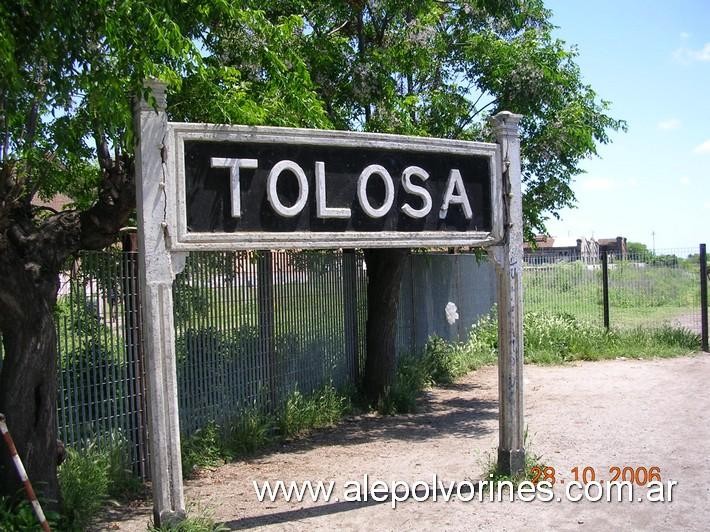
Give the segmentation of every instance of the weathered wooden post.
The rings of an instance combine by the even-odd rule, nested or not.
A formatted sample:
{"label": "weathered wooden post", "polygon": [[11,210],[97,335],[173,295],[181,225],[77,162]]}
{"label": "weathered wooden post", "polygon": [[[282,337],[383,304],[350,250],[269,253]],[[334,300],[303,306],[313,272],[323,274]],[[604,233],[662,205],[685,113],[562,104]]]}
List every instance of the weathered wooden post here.
{"label": "weathered wooden post", "polygon": [[492,118],[492,124],[500,149],[503,174],[503,207],[505,230],[505,238],[501,245],[489,248],[497,271],[498,328],[499,344],[498,366],[499,380],[499,433],[498,466],[504,474],[518,474],[524,471],[525,463],[523,405],[523,292],[522,279],[523,243],[520,145],[518,124],[521,116],[508,112],[500,112]]}
{"label": "weathered wooden post", "polygon": [[147,385],[148,431],[155,526],[182,519],[185,515],[181,463],[173,311],[172,284],[175,276],[184,266],[185,254],[171,254],[167,246],[168,226],[166,219],[168,182],[166,176],[168,169],[165,159],[168,134],[166,108],[165,84],[151,81],[148,85],[155,100],[155,107],[143,97],[136,98],[134,110],[134,123],[136,142],[136,157],[135,162],[138,222],[139,280],[143,306],[142,323],[146,363]]}

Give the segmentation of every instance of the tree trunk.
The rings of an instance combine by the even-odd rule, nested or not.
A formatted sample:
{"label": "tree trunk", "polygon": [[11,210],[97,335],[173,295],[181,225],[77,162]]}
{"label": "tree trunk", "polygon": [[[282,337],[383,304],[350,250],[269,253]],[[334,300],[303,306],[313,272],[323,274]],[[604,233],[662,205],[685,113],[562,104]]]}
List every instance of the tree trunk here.
{"label": "tree trunk", "polygon": [[[58,510],[60,498],[57,476],[57,438],[56,415],[57,385],[57,361],[56,332],[53,313],[59,276],[29,268],[21,256],[6,248],[0,261],[0,326],[5,354],[0,375],[0,411],[6,415],[8,427],[30,480],[43,505],[50,509]],[[0,444],[0,495],[16,497],[22,494],[22,485],[4,444]]]}
{"label": "tree trunk", "polygon": [[367,303],[368,307],[366,337],[367,352],[365,366],[363,388],[367,397],[372,404],[376,404],[388,386],[392,385],[396,372],[396,330],[400,288],[405,261],[408,254],[408,249],[370,249],[365,251],[368,281],[367,288]]}

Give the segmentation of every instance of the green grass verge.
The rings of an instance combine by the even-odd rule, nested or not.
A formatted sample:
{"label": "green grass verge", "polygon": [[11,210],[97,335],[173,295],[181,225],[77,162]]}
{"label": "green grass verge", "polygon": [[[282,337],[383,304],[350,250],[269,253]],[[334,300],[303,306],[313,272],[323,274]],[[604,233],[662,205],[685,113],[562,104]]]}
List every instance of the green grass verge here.
{"label": "green grass verge", "polygon": [[202,468],[214,467],[237,458],[251,455],[272,444],[292,438],[302,437],[316,429],[334,425],[353,408],[349,394],[338,392],[331,383],[310,394],[303,394],[296,389],[289,395],[282,410],[276,415],[269,414],[255,407],[244,410],[231,421],[221,425],[211,422],[182,441],[182,454],[183,476],[189,477]]}
{"label": "green grass verge", "polygon": [[102,439],[91,442],[82,449],[67,448],[67,459],[58,469],[58,478],[63,501],[62,512],[57,529],[83,531],[107,502],[114,499],[129,500],[145,494],[143,483],[132,472],[129,456],[127,440],[119,434],[113,434]]}
{"label": "green grass verge", "polygon": [[225,532],[229,529],[225,526],[215,521],[210,511],[199,508],[188,509],[188,514],[186,518],[179,522],[168,524],[164,524],[159,527],[157,527],[152,524],[148,526],[148,532]]}
{"label": "green grass verge", "polygon": [[[664,325],[652,328],[623,328],[607,331],[602,327],[568,314],[548,314],[529,312],[524,316],[524,350],[526,363],[541,364],[560,364],[576,360],[601,360],[621,357],[636,358],[670,357],[692,353],[700,349],[700,339],[698,335],[686,329]],[[383,414],[407,413],[414,411],[418,394],[427,387],[452,383],[465,374],[482,366],[496,362],[498,341],[496,320],[490,317],[484,317],[471,330],[466,342],[448,342],[436,337],[432,337],[421,354],[405,356],[400,359],[395,381],[381,398],[377,406],[378,411]]]}
{"label": "green grass verge", "polygon": [[544,364],[558,364],[575,360],[601,360],[621,357],[638,358],[668,357],[692,353],[700,348],[700,339],[698,335],[689,330],[668,325],[652,328],[613,329],[608,331],[601,327],[568,315],[546,315],[539,313],[528,313],[525,317],[524,325],[525,359],[527,363]]}

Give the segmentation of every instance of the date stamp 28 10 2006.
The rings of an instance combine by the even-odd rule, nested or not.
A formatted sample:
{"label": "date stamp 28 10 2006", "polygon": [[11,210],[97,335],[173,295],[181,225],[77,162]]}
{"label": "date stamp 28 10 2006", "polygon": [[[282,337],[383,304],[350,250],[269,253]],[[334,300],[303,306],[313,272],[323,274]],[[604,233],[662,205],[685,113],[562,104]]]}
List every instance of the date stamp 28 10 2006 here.
{"label": "date stamp 28 10 2006", "polygon": [[[624,500],[631,502],[646,500],[650,502],[673,502],[673,489],[678,483],[672,480],[662,481],[660,466],[611,466],[604,468],[609,474],[600,474],[598,469],[591,466],[576,466],[569,469],[569,476],[560,474],[558,470],[551,466],[542,466],[531,467],[532,483],[540,486],[544,484],[550,486],[559,485],[564,487],[566,499],[575,502],[585,499],[594,502],[598,501],[606,496],[607,501],[611,501],[615,492],[618,503]],[[636,498],[633,493],[634,486],[646,489],[645,496]]]}
{"label": "date stamp 28 10 2006", "polygon": [[571,468],[569,472],[570,476],[568,477],[561,476],[555,468],[550,466],[535,466],[531,467],[532,481],[535,484],[542,481],[549,482],[553,484],[571,481],[584,483],[609,481],[610,482],[628,482],[640,486],[644,486],[651,482],[662,482],[660,466],[652,466],[648,467],[642,466],[635,467],[634,466],[608,466],[608,472],[609,478],[601,478],[598,474],[598,470],[590,466],[576,466]]}

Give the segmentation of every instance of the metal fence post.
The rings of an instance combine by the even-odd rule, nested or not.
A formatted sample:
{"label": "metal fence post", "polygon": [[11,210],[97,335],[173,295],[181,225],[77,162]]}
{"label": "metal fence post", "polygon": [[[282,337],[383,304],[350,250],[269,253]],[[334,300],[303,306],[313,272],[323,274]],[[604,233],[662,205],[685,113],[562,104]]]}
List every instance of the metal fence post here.
{"label": "metal fence post", "polygon": [[342,253],[343,269],[343,292],[345,355],[351,362],[352,366],[351,371],[351,377],[353,384],[357,384],[360,376],[358,340],[358,327],[357,310],[358,306],[357,295],[357,261],[354,249],[344,249]]}
{"label": "metal fence post", "polygon": [[145,396],[143,343],[139,284],[137,232],[133,230],[122,235],[123,285],[122,289],[123,303],[123,322],[126,353],[130,383],[130,421],[129,438],[136,451],[136,464],[138,473],[142,479],[146,479],[148,475],[147,429],[144,415],[146,411]]}
{"label": "metal fence post", "polygon": [[709,352],[708,339],[708,293],[707,289],[708,279],[706,244],[702,243],[699,248],[700,276],[700,293],[701,315],[701,349],[706,352]]}
{"label": "metal fence post", "polygon": [[273,271],[273,257],[270,249],[259,253],[257,264],[257,284],[260,345],[262,349],[262,355],[266,362],[267,374],[266,378],[269,388],[270,406],[272,410],[276,408],[278,395],[278,385],[277,366],[274,337],[274,294]]}
{"label": "metal fence post", "polygon": [[603,320],[604,328],[608,331],[610,327],[609,306],[609,291],[608,268],[608,253],[607,249],[603,249],[601,254],[602,264],[602,275],[603,309]]}

